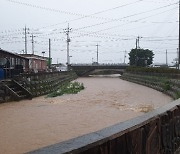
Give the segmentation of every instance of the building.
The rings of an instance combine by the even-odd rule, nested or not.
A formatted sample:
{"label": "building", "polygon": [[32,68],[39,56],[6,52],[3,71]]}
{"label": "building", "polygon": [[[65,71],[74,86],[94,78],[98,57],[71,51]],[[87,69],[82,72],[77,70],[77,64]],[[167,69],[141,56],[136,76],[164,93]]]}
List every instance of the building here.
{"label": "building", "polygon": [[15,76],[20,74],[21,73],[29,71],[29,59],[26,58],[20,55],[13,53],[0,49],[0,80],[14,77]]}
{"label": "building", "polygon": [[28,71],[29,69],[29,59],[18,54],[13,53],[0,49],[0,67],[3,68],[14,69],[23,68],[23,71]]}
{"label": "building", "polygon": [[47,70],[48,66],[47,67],[49,58],[40,56],[39,55],[29,54],[19,54],[22,56],[27,58],[28,60],[29,58],[29,70],[35,72],[39,72]]}

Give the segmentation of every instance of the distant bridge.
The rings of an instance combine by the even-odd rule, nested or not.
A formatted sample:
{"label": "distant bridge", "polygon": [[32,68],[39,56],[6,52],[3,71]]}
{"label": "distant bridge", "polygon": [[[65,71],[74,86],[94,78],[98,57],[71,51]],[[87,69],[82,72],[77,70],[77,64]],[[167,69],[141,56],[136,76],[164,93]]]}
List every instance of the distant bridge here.
{"label": "distant bridge", "polygon": [[90,74],[97,74],[97,72],[102,72],[110,74],[114,74],[118,73],[119,74],[123,74],[124,70],[130,65],[124,64],[72,64],[71,67],[77,74],[79,76],[86,76]]}

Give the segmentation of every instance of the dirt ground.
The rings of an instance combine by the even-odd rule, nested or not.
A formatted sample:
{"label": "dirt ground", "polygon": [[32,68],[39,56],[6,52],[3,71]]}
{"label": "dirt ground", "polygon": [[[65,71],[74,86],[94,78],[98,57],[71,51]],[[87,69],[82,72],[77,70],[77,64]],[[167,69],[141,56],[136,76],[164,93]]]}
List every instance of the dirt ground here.
{"label": "dirt ground", "polygon": [[75,95],[66,95],[53,98],[47,98],[44,96],[36,98],[32,100],[25,100],[18,102],[13,102],[2,104],[0,104],[0,154],[15,154],[24,153],[30,151],[66,140],[92,132],[96,131],[115,124],[143,114],[146,112],[162,106],[172,101],[171,98],[155,90],[139,85],[122,80],[118,78],[92,78],[79,78],[78,81],[84,84],[85,88],[86,89]]}

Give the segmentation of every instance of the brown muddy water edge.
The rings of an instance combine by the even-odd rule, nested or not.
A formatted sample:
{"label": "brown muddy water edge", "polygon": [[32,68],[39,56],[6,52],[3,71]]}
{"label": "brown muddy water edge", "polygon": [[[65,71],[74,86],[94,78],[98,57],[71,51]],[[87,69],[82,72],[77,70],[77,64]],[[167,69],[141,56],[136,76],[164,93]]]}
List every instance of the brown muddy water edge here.
{"label": "brown muddy water edge", "polygon": [[44,96],[36,98],[32,100],[25,100],[18,102],[13,102],[2,104],[0,104],[0,154],[14,154],[23,153],[50,145],[76,137],[92,132],[94,132],[117,123],[139,116],[147,112],[162,106],[172,101],[172,99],[162,93],[152,89],[116,78],[101,78],[93,77],[91,78],[80,78],[76,81],[83,83],[86,89],[75,95],[66,95],[53,98],[45,98]]}

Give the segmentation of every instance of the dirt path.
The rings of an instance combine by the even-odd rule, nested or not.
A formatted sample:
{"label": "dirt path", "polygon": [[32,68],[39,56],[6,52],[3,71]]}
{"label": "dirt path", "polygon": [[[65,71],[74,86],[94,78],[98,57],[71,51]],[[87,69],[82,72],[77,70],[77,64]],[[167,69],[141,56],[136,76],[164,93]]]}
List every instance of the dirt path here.
{"label": "dirt path", "polygon": [[32,100],[27,100],[19,102],[13,102],[4,104],[0,104],[0,154],[10,154],[23,153],[66,140],[85,134],[99,130],[103,128],[134,117],[144,114],[142,111],[151,110],[166,104],[172,101],[171,98],[161,93],[149,88],[115,78],[79,78],[78,81],[84,83],[86,89],[75,95],[65,95],[60,97],[52,98],[39,97]]}

